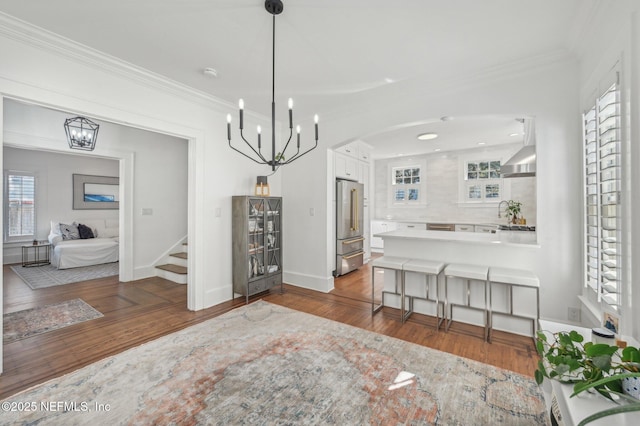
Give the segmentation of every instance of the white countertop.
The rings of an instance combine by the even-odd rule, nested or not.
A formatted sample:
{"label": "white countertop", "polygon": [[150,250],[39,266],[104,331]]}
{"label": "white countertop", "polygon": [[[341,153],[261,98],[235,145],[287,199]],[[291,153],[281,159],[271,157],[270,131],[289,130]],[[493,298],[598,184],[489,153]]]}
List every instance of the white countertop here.
{"label": "white countertop", "polygon": [[[408,219],[394,218],[390,219],[382,218],[375,218],[371,221],[384,222],[407,223],[425,224],[429,223],[438,224],[451,224],[468,225],[491,226],[502,226],[500,225],[508,226],[509,224],[505,218],[499,219],[495,222],[485,222],[475,221],[467,219],[459,220],[450,220],[452,219],[444,220],[422,219]],[[532,226],[536,224],[532,223],[527,223],[526,227],[527,226]]]}
{"label": "white countertop", "polygon": [[465,242],[479,244],[483,244],[510,245],[524,247],[541,247],[537,244],[536,237],[536,233],[527,231],[498,231],[495,233],[453,232],[449,231],[442,231],[407,229],[402,229],[375,234],[374,237],[379,237],[384,239],[391,238],[429,240],[447,241],[456,242]]}

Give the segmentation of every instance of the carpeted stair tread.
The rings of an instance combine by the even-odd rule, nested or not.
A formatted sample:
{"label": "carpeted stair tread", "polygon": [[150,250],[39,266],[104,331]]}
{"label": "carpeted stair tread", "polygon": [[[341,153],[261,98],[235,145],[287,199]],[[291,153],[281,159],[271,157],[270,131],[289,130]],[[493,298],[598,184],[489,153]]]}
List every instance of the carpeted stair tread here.
{"label": "carpeted stair tread", "polygon": [[182,259],[187,259],[188,257],[188,253],[184,252],[179,252],[171,254],[170,255],[170,256]]}
{"label": "carpeted stair tread", "polygon": [[156,266],[157,268],[178,274],[187,274],[187,268],[183,266],[172,264],[164,264],[166,265],[162,265]]}

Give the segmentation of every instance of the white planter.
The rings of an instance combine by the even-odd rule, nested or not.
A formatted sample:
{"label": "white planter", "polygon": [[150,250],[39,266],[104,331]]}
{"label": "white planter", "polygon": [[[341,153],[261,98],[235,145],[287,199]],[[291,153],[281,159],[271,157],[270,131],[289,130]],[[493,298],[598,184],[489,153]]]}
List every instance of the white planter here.
{"label": "white planter", "polygon": [[637,399],[640,399],[640,377],[630,377],[622,379],[622,385],[624,393],[625,393]]}

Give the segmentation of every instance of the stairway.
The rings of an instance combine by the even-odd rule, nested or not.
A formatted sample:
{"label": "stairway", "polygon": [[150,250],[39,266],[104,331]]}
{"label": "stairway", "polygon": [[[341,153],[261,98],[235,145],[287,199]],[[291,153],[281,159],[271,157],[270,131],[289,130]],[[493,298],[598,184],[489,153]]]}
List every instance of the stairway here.
{"label": "stairway", "polygon": [[188,271],[187,268],[187,263],[188,255],[187,244],[186,242],[182,244],[182,251],[170,254],[166,260],[166,263],[160,265],[156,265],[156,275],[158,276],[180,284],[187,284]]}

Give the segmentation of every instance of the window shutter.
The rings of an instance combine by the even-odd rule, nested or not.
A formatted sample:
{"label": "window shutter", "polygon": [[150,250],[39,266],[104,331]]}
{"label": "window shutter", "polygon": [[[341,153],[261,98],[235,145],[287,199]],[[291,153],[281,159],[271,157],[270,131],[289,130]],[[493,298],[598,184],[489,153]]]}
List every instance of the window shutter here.
{"label": "window shutter", "polygon": [[9,174],[7,178],[7,207],[8,211],[7,218],[7,236],[11,239],[29,238],[35,236],[35,178],[33,175]]}
{"label": "window shutter", "polygon": [[621,305],[621,280],[620,276],[621,242],[621,211],[620,202],[621,180],[621,135],[620,92],[617,80],[600,96],[596,99],[596,105],[583,115],[584,156],[585,160],[585,195],[586,199],[585,224],[585,284],[597,292],[598,299],[618,311]]}

